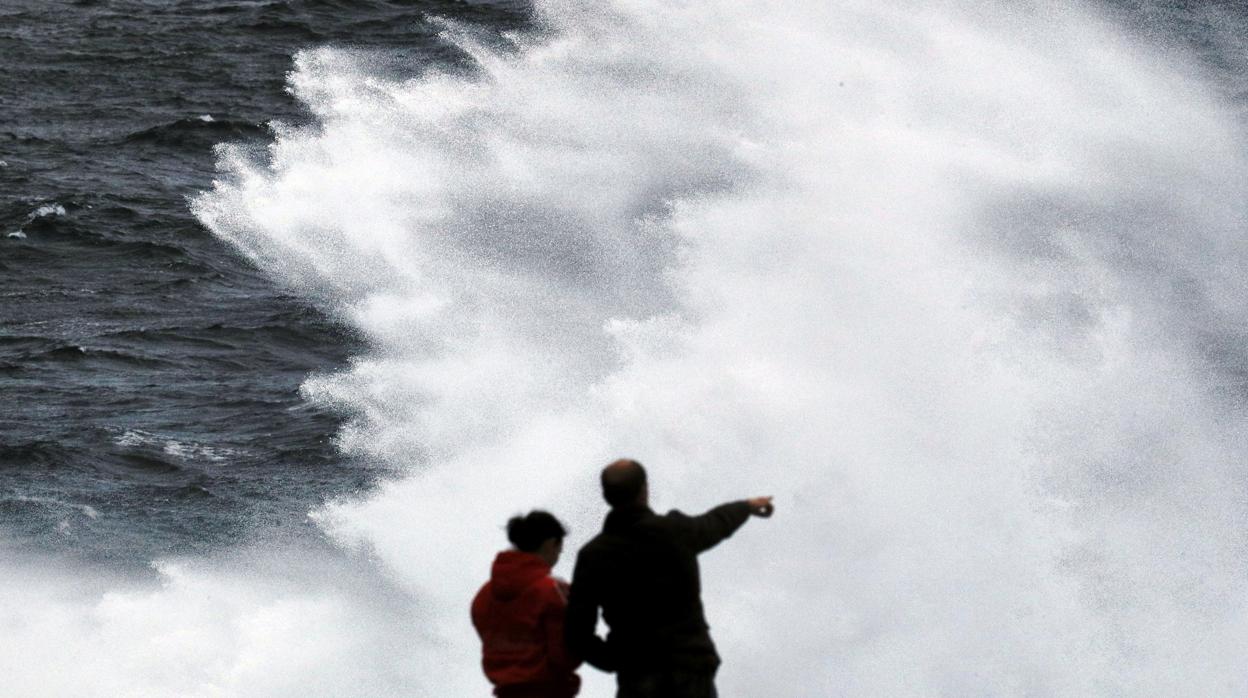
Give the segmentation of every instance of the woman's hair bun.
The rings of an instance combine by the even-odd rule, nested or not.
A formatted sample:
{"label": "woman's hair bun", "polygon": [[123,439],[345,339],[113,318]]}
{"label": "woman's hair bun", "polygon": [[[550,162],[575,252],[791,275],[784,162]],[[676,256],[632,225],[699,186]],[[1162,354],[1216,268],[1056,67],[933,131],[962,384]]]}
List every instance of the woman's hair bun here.
{"label": "woman's hair bun", "polygon": [[548,539],[562,540],[567,532],[563,525],[550,513],[540,510],[534,510],[525,515],[518,515],[511,518],[507,524],[507,533],[509,541],[519,550],[526,552],[534,552]]}

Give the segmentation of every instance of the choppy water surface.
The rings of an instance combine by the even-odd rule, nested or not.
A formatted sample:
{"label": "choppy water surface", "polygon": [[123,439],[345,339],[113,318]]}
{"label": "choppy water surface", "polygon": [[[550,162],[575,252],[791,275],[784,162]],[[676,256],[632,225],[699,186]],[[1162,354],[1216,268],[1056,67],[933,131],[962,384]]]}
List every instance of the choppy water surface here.
{"label": "choppy water surface", "polygon": [[3,298],[0,355],[5,413],[0,423],[0,524],[11,544],[124,561],[221,544],[255,528],[303,522],[305,511],[324,497],[365,486],[375,474],[338,454],[331,443],[339,418],[303,402],[297,388],[310,372],[336,369],[359,347],[351,329],[335,324],[316,308],[316,299],[293,297],[206,232],[187,212],[187,198],[211,183],[217,142],[267,144],[273,119],[304,124],[308,115],[283,89],[295,51],[332,44],[373,60],[378,69],[417,73],[431,65],[462,65],[462,55],[435,38],[427,13],[451,14],[486,27],[505,28],[524,21],[524,9],[498,4],[474,7],[456,3],[216,2],[31,2],[6,2],[0,10],[0,161],[0,269]]}
{"label": "choppy water surface", "polygon": [[[0,632],[19,650],[0,656],[0,669],[21,695],[472,695],[486,692],[465,610],[514,511],[543,505],[568,520],[573,550],[600,526],[595,467],[624,454],[651,466],[655,505],[693,510],[746,494],[776,494],[777,517],[752,524],[705,560],[706,607],[725,661],[720,683],[726,695],[1232,695],[1248,693],[1241,646],[1248,635],[1245,458],[1248,183],[1244,12],[1233,3],[613,2],[536,4],[266,2],[9,4],[0,13],[6,76],[0,86],[3,310],[0,528],[10,563],[0,570]],[[587,670],[586,695],[609,695],[609,680]],[[154,565],[144,574],[101,566],[100,559]]]}

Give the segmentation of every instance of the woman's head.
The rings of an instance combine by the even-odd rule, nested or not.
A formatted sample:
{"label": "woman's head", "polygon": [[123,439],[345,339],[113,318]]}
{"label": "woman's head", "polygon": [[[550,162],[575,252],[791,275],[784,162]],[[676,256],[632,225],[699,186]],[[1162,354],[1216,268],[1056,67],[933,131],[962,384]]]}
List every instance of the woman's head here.
{"label": "woman's head", "polygon": [[525,515],[512,517],[507,524],[508,538],[517,550],[536,554],[553,567],[558,560],[562,550],[562,542],[567,532],[563,525],[552,515],[546,511],[534,510]]}

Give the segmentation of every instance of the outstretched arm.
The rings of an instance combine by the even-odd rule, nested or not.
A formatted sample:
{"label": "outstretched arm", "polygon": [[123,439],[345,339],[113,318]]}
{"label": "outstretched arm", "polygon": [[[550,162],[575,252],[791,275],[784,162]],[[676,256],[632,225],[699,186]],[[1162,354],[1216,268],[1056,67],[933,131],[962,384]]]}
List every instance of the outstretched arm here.
{"label": "outstretched arm", "polygon": [[687,533],[686,537],[687,543],[695,553],[704,552],[730,536],[752,515],[762,517],[770,517],[774,510],[771,497],[758,497],[720,505],[699,516],[687,517],[675,511],[668,515],[675,518],[683,517]]}
{"label": "outstretched arm", "polygon": [[605,641],[596,635],[596,629],[600,602],[598,588],[591,572],[586,569],[583,558],[578,558],[573,576],[566,616],[564,633],[567,649],[572,656],[582,659],[602,671],[612,672],[616,669]]}

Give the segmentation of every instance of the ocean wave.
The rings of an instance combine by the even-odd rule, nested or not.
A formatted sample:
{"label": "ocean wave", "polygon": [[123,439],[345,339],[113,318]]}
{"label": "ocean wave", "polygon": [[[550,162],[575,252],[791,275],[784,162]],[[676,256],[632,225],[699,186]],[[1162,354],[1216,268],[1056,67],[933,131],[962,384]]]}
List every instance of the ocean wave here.
{"label": "ocean wave", "polygon": [[[103,243],[131,259],[157,259],[173,261],[190,262],[191,258],[186,249],[177,245],[146,240],[110,239]],[[208,266],[196,263],[192,265],[199,269],[207,270]]]}
{"label": "ocean wave", "polygon": [[12,334],[14,335],[0,335],[0,350],[7,352],[15,352],[26,353],[48,351],[48,346],[53,340],[41,336]]}
{"label": "ocean wave", "polygon": [[[10,237],[17,237],[26,244],[15,245],[14,249],[27,250],[29,254],[37,254],[44,245],[89,247],[97,252],[92,253],[99,264],[106,264],[108,256],[120,257],[131,263],[146,260],[164,261],[170,264],[182,265],[188,273],[206,273],[214,271],[211,264],[191,256],[187,249],[177,244],[128,237],[125,233],[100,229],[96,219],[89,221],[76,220],[71,214],[55,213],[33,217]],[[39,267],[43,269],[55,269],[57,265]]]}
{"label": "ocean wave", "polygon": [[96,466],[100,470],[124,476],[131,480],[138,480],[174,489],[185,486],[170,477],[176,474],[189,474],[186,470],[175,458],[167,457],[157,452],[147,451],[125,451],[99,459]]}
{"label": "ocean wave", "polygon": [[40,218],[44,218],[56,216],[66,216],[67,212],[64,206],[58,203],[52,202],[38,207],[28,215],[28,220],[32,221]]}
{"label": "ocean wave", "polygon": [[223,333],[215,331],[211,328],[181,327],[164,327],[160,328],[130,329],[97,335],[97,339],[109,341],[118,341],[148,344],[165,348],[180,347],[193,350],[198,349],[213,351],[229,351],[238,349],[241,342],[249,338],[250,332],[244,329],[233,333]]}
{"label": "ocean wave", "polygon": [[[334,308],[370,342],[348,371],[307,381],[305,394],[352,417],[337,439],[346,453],[382,460],[412,476],[315,514],[340,544],[365,548],[417,592],[439,641],[420,646],[431,695],[475,693],[475,638],[463,631],[463,593],[477,582],[497,544],[491,530],[519,507],[553,506],[586,536],[600,525],[593,466],[627,453],[655,466],[655,497],[702,507],[761,489],[783,493],[775,520],[750,528],[707,563],[708,608],[719,609],[725,686],[742,695],[1009,693],[1218,693],[1243,684],[1239,657],[1217,648],[1243,632],[1243,618],[1223,601],[1242,596],[1245,443],[1233,427],[1243,410],[1213,392],[1194,326],[1226,338],[1244,319],[1246,136],[1237,110],[1190,59],[1141,42],[1092,10],[882,3],[542,3],[541,30],[504,51],[449,23],[443,36],[475,61],[476,71],[396,80],[350,52],[327,48],[300,53],[290,88],[317,118],[317,128],[279,129],[268,159],[222,147],[223,178],[193,205],[202,222],[272,276]],[[1179,670],[1169,659],[1177,642],[1200,656]],[[729,570],[754,570],[765,559],[767,573],[722,583]],[[428,566],[454,540],[457,564]]]}
{"label": "ocean wave", "polygon": [[29,471],[35,465],[45,468],[56,468],[74,462],[74,458],[80,454],[70,447],[54,441],[44,440],[33,440],[15,444],[0,442],[0,467],[15,472]]}
{"label": "ocean wave", "polygon": [[68,510],[78,514],[89,520],[95,520],[100,517],[100,513],[96,508],[89,505],[75,503],[58,499],[54,497],[27,495],[10,495],[8,496],[0,496],[0,508],[9,508],[28,509],[32,508],[58,510]]}
{"label": "ocean wave", "polygon": [[49,143],[50,141],[41,137],[28,134],[18,133],[10,131],[0,132],[0,139],[5,139],[21,143]]}
{"label": "ocean wave", "polygon": [[239,120],[207,118],[200,117],[185,118],[133,132],[124,137],[123,142],[133,144],[152,144],[168,146],[200,146],[213,144],[223,139],[240,140],[260,138],[270,133],[264,125]]}
{"label": "ocean wave", "polygon": [[0,211],[0,220],[11,220],[20,227],[6,236],[11,239],[26,240],[31,233],[75,233],[81,229],[73,222],[71,214],[81,207],[79,203],[68,201],[46,200],[37,202],[21,201],[8,202]]}
{"label": "ocean wave", "polygon": [[49,350],[29,355],[23,360],[33,362],[53,362],[61,364],[89,364],[93,366],[115,366],[119,368],[130,368],[161,369],[177,366],[178,362],[174,360],[147,355],[142,355],[121,350],[79,345],[64,345]]}
{"label": "ocean wave", "polygon": [[22,227],[22,231],[31,230],[55,230],[62,219],[68,216],[69,212],[65,205],[54,201],[50,201],[36,206],[27,213]]}
{"label": "ocean wave", "polygon": [[137,429],[127,429],[114,438],[114,443],[121,448],[133,451],[156,452],[183,462],[216,463],[225,463],[243,456],[244,452],[234,448],[209,446],[184,439],[160,435]]}

